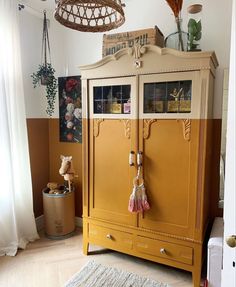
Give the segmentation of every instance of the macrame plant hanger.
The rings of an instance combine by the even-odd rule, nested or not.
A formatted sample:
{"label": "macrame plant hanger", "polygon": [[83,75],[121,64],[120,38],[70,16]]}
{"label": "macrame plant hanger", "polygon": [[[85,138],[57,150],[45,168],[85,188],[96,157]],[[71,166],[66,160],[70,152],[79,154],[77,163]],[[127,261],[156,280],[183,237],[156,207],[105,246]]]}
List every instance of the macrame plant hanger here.
{"label": "macrame plant hanger", "polygon": [[[46,10],[44,10],[43,13],[44,13],[43,28],[42,47],[41,57],[41,61],[42,67],[43,65],[45,69],[45,73],[41,80],[41,84],[44,85],[46,85],[49,80],[48,77],[48,64],[51,63],[50,47],[48,29],[48,21],[46,15]],[[49,60],[48,62],[48,58],[49,56]],[[48,55],[47,53],[48,51]]]}

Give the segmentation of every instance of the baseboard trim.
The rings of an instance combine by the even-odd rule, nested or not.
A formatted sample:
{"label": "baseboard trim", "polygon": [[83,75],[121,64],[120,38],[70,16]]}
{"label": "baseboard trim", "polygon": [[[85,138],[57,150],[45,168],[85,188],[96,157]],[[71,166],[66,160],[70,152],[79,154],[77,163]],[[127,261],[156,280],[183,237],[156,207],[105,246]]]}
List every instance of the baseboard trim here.
{"label": "baseboard trim", "polygon": [[35,219],[37,231],[39,232],[40,231],[43,229],[44,229],[44,215],[42,215],[40,216]]}
{"label": "baseboard trim", "polygon": [[81,227],[82,229],[83,225],[83,219],[80,217],[75,217],[75,223],[76,227]]}
{"label": "baseboard trim", "polygon": [[[43,229],[44,229],[44,215],[42,215],[40,216],[35,219],[37,231],[39,232],[40,231]],[[75,226],[78,227],[82,228],[83,224],[83,219],[80,217],[75,217]]]}

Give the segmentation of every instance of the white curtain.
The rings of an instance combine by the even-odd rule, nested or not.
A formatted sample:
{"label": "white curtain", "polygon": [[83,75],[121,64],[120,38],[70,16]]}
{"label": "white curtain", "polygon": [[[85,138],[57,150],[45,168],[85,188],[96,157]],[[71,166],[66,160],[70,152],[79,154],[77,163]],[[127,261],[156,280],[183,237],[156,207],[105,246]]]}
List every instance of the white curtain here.
{"label": "white curtain", "polygon": [[18,5],[16,0],[0,0],[0,255],[9,255],[14,256],[17,252],[17,248],[25,248],[27,243],[38,238],[33,211],[32,188],[27,133],[25,107],[21,66],[20,43],[18,26]]}

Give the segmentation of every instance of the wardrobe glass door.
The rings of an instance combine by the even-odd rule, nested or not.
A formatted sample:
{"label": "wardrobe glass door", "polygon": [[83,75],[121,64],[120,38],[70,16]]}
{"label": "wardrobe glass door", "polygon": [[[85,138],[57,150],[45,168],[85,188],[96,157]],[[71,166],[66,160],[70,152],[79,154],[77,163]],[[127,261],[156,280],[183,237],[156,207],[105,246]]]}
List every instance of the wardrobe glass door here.
{"label": "wardrobe glass door", "polygon": [[194,96],[194,90],[197,85],[196,80],[199,74],[194,72],[187,73],[172,73],[157,75],[152,75],[140,77],[140,109],[139,114],[140,118],[139,125],[139,148],[143,153],[143,170],[147,195],[151,208],[142,215],[139,220],[139,226],[144,228],[158,231],[164,233],[186,236],[193,236],[195,197],[195,182],[197,171],[197,165],[195,164],[198,154],[198,146],[199,120],[193,119],[193,116],[199,112],[200,107],[192,105],[196,102]]}
{"label": "wardrobe glass door", "polygon": [[132,179],[134,176],[134,167],[129,165],[129,158],[130,152],[136,149],[137,141],[135,135],[137,132],[137,126],[135,123],[134,116],[136,112],[136,90],[135,77],[129,77],[125,78],[107,79],[90,81],[89,93],[90,109],[89,132],[89,152],[90,156],[89,163],[89,180],[90,206],[89,211],[91,217],[117,223],[132,225],[136,225],[136,216],[128,212],[128,203],[130,194],[132,190]]}

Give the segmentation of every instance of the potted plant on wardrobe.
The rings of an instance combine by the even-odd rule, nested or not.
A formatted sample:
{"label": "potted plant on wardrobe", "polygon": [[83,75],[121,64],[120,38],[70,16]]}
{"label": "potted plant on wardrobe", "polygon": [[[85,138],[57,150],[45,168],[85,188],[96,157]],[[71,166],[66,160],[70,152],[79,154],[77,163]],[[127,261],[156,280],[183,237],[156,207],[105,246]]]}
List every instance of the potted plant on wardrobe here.
{"label": "potted plant on wardrobe", "polygon": [[[50,56],[50,48],[48,32],[47,20],[46,15],[46,11],[44,11],[43,31],[42,46],[42,62],[39,66],[37,71],[31,75],[34,88],[35,88],[40,85],[44,85],[46,88],[46,92],[47,104],[46,113],[51,117],[54,111],[55,100],[57,91],[57,80],[55,76],[55,70],[52,66]],[[49,60],[47,56],[47,55],[49,55]]]}

